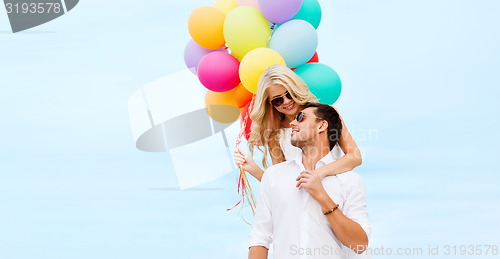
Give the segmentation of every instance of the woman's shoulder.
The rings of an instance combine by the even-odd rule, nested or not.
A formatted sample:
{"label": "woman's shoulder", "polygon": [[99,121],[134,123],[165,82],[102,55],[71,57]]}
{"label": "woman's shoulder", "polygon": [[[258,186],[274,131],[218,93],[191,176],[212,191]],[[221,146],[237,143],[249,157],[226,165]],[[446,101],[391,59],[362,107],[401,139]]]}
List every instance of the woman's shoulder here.
{"label": "woman's shoulder", "polygon": [[287,135],[291,135],[291,128],[289,128],[283,127],[279,129],[279,134],[278,132],[280,141],[281,142],[288,137],[287,136]]}

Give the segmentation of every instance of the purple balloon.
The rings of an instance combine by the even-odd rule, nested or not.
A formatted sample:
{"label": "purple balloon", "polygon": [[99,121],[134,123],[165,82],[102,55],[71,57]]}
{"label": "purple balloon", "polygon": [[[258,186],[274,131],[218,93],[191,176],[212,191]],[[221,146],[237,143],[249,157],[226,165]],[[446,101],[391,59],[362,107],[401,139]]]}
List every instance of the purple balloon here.
{"label": "purple balloon", "polygon": [[196,75],[197,75],[197,68],[200,61],[203,57],[210,53],[214,51],[222,51],[227,52],[224,48],[216,49],[207,49],[200,46],[193,40],[191,39],[187,44],[184,51],[184,60],[186,65],[188,69]]}
{"label": "purple balloon", "polygon": [[293,18],[298,12],[302,6],[303,0],[258,0],[259,7],[262,13],[267,20],[273,23],[277,24],[281,24]]}

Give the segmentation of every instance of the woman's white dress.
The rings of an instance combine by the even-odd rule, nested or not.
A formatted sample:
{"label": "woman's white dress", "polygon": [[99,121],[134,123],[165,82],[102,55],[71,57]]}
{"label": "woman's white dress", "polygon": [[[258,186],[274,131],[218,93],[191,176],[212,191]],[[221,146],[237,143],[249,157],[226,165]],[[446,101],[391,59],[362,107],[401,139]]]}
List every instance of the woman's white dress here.
{"label": "woman's white dress", "polygon": [[[286,161],[293,160],[297,158],[302,156],[302,151],[300,148],[296,147],[291,144],[291,133],[292,129],[290,128],[284,128],[281,133],[280,140],[280,145],[286,160]],[[343,152],[337,143],[330,153],[333,157],[336,160],[343,156],[344,154]]]}

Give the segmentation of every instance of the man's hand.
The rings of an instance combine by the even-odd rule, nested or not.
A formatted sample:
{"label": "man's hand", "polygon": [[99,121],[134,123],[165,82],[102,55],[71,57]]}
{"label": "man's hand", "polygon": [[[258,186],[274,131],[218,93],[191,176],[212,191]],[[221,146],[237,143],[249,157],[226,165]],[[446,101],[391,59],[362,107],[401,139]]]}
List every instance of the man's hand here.
{"label": "man's hand", "polygon": [[323,187],[320,177],[317,174],[310,170],[305,170],[301,172],[301,173],[297,178],[297,183],[296,187],[300,189],[305,188],[311,196],[312,197],[317,201],[318,201],[326,196],[327,194]]}

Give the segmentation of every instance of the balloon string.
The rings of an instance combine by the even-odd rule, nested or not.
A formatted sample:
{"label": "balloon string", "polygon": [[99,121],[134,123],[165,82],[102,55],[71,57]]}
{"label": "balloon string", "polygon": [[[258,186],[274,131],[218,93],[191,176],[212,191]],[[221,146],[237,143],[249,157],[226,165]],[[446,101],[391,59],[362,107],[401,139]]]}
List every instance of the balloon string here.
{"label": "balloon string", "polygon": [[270,27],[271,31],[271,35],[269,37],[267,41],[267,45],[266,45],[269,49],[271,39],[275,31],[275,28],[277,24],[276,23],[272,23],[272,25]]}
{"label": "balloon string", "polygon": [[[254,216],[255,216],[255,207],[256,207],[254,198],[253,193],[248,180],[246,174],[241,165],[239,166],[240,172],[238,179],[238,193],[241,198],[236,205],[226,211],[232,210],[240,204],[241,204],[240,214],[245,206],[245,199],[247,200]],[[252,99],[248,109],[244,117],[242,125],[240,132],[236,141],[236,149],[238,149],[242,139],[248,120],[250,113],[253,109],[253,107],[255,100],[255,94]],[[242,218],[246,224],[250,225],[252,224],[248,223],[242,216]]]}

